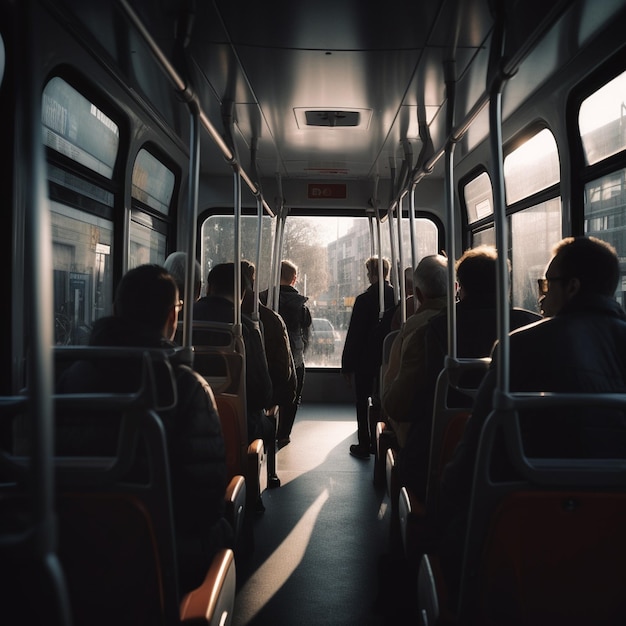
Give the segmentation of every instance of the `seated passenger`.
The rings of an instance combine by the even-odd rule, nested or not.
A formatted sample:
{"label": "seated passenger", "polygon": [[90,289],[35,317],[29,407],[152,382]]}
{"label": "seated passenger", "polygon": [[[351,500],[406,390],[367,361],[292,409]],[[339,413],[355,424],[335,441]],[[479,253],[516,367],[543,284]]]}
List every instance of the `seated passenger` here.
{"label": "seated passenger", "polygon": [[[401,483],[411,487],[421,494],[426,476],[432,414],[432,388],[427,387],[426,359],[424,335],[429,320],[446,307],[447,279],[447,258],[440,255],[433,255],[422,258],[414,273],[415,290],[421,306],[406,322],[393,342],[384,378],[382,406],[396,433],[399,446],[398,472]],[[415,459],[406,458],[409,453],[406,447],[409,436],[414,436],[419,448],[410,453]]]}
{"label": "seated passenger", "polygon": [[[184,593],[201,584],[215,554],[223,547],[230,547],[233,537],[232,530],[223,517],[227,475],[224,442],[212,392],[207,382],[188,366],[173,364],[177,387],[178,403],[174,409],[160,412],[166,435],[170,467],[180,589]],[[95,321],[90,340],[91,346],[121,346],[169,348],[176,329],[178,310],[182,306],[175,281],[163,268],[156,265],[143,265],[127,272],[118,285],[114,302],[114,316]],[[77,363],[65,372],[58,385],[59,393],[125,391],[133,373],[117,364],[115,369]],[[66,427],[60,422],[57,435],[59,448],[73,447],[73,453],[106,454],[106,441],[116,450],[117,424],[103,427],[111,433],[101,432],[105,420],[99,419],[96,440],[82,444],[76,440],[79,436],[70,423]]]}
{"label": "seated passenger", "polygon": [[[184,299],[187,256],[184,252],[177,251],[172,253],[166,258],[163,266],[172,276],[176,281],[179,292],[179,296]],[[201,267],[199,262],[195,259],[194,264],[194,288],[193,297],[186,300],[195,302],[200,298],[202,282]]]}
{"label": "seated passenger", "polygon": [[[242,331],[245,349],[248,444],[261,437],[266,443],[271,440],[271,426],[263,410],[270,405],[272,400],[272,385],[260,329],[247,315],[242,315]],[[230,323],[234,323],[234,263],[221,263],[212,268],[207,279],[207,295],[194,303],[193,316],[194,320],[200,320]],[[242,274],[241,295],[242,299],[248,285],[246,276]]]}
{"label": "seated passenger", "polygon": [[[550,310],[554,316],[510,333],[510,391],[626,393],[626,315],[614,298],[620,275],[619,261],[612,246],[592,236],[563,239],[555,248],[553,257],[539,283],[543,310]],[[525,453],[530,457],[561,457],[626,458],[626,416],[620,411],[570,407],[559,411],[554,409],[525,411],[520,420]],[[444,521],[446,528],[443,557],[448,575],[458,571],[462,550],[457,539],[463,537],[470,496],[474,465],[482,425],[492,409],[492,396],[496,385],[498,350],[495,346],[491,370],[484,378],[463,436],[443,474],[441,488]]]}
{"label": "seated passenger", "polygon": [[[475,248],[466,250],[456,263],[456,277],[458,288],[458,302],[456,306],[456,335],[457,357],[462,358],[481,358],[489,356],[497,337],[496,266],[497,262],[497,250],[490,246],[479,246]],[[447,310],[430,319],[425,337],[428,357],[427,369],[434,389],[438,375],[444,367],[444,360],[448,352],[448,319]],[[539,320],[540,315],[521,308],[510,308],[510,326],[512,330]],[[468,372],[462,383],[465,387],[477,389],[482,379],[482,372]],[[471,398],[460,393],[452,393],[448,396],[454,406],[471,407]]]}

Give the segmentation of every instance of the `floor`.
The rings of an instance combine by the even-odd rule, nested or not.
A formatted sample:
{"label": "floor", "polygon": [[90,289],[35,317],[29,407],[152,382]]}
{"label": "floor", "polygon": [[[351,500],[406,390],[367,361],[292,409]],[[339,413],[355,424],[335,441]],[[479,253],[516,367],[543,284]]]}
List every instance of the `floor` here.
{"label": "floor", "polygon": [[387,545],[389,521],[388,501],[383,491],[373,486],[373,460],[360,460],[348,455],[349,444],[356,443],[356,422],[354,408],[348,405],[303,404],[299,409],[289,445],[278,451],[277,472],[281,482],[280,488],[264,491],[263,498],[266,510],[255,522],[255,550],[243,563],[237,563],[238,587],[233,626],[256,625],[288,626],[328,625],[347,626],[379,625],[385,623],[374,607],[378,589],[378,562]]}

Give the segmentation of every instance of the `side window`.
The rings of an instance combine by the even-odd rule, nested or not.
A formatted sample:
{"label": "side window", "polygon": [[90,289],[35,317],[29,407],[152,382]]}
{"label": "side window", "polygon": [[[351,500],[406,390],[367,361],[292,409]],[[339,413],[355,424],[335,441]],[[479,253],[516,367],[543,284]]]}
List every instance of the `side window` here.
{"label": "side window", "polygon": [[110,314],[113,293],[112,274],[114,196],[110,185],[119,148],[119,127],[109,116],[60,77],[53,77],[44,88],[42,103],[42,120],[43,142],[49,149],[48,175],[51,203],[53,265],[52,269],[55,325],[55,341],[57,345],[86,343],[93,322],[100,317]]}
{"label": "side window", "polygon": [[[612,244],[616,249],[620,260],[626,258],[626,127],[624,121],[626,114],[626,73],[625,71],[590,95],[582,102],[579,110],[578,121],[586,169],[585,177],[588,181],[585,186],[584,203],[584,234],[598,237]],[[617,291],[616,298],[623,306],[625,302],[626,280],[626,265],[620,261],[622,279]],[[612,171],[606,173],[604,162],[612,156]],[[602,175],[594,174],[599,167],[603,169]]]}
{"label": "side window", "polygon": [[175,175],[170,169],[146,149],[141,149],[138,153],[134,164],[132,179],[132,206],[129,233],[130,239],[129,269],[145,263],[161,263],[165,260],[170,208],[176,180]]}
{"label": "side window", "polygon": [[[537,311],[536,279],[541,277],[550,258],[552,248],[562,237],[561,199],[559,194],[560,166],[556,142],[550,130],[544,128],[507,154],[504,160],[504,176],[506,199],[506,208],[509,236],[509,255],[512,269],[511,278],[511,297],[513,305]],[[466,183],[462,189],[473,246],[495,244],[492,190],[488,173],[481,173]]]}

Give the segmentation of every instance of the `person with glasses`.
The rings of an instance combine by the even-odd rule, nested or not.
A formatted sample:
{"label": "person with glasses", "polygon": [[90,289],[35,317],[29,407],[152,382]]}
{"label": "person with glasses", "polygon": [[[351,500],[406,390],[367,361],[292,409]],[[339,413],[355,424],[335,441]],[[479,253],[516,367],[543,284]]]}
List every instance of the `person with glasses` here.
{"label": "person with glasses", "polygon": [[[539,283],[541,308],[546,318],[510,333],[510,372],[509,385],[512,392],[626,393],[626,314],[614,297],[621,275],[616,250],[609,244],[595,237],[566,237],[554,247],[552,259]],[[529,457],[550,458],[626,458],[626,416],[620,411],[591,407],[559,408],[525,410],[520,419],[525,454]],[[444,535],[443,558],[457,563],[446,568],[448,572],[458,571],[462,550],[455,538],[464,537],[463,529],[470,502],[472,476],[482,426],[492,409],[493,392],[496,387],[498,348],[496,343],[491,366],[480,387],[462,438],[452,458],[443,471],[441,489]],[[513,470],[503,460],[498,470],[509,476]]]}
{"label": "person with glasses", "polygon": [[[214,556],[221,548],[232,547],[233,531],[224,517],[224,499],[227,481],[225,446],[213,393],[208,383],[189,366],[172,361],[178,400],[174,408],[159,412],[167,438],[180,586],[183,593],[201,585]],[[90,338],[90,346],[172,348],[179,310],[183,306],[175,280],[162,266],[148,263],[132,269],[123,276],[117,288],[113,307],[114,315],[96,320]],[[136,381],[135,363],[131,359],[128,366],[116,362],[114,368],[98,362],[78,362],[66,371],[56,387],[59,393],[131,391],[128,387]],[[119,422],[94,418],[87,440],[83,428],[77,435],[75,422],[59,423],[57,438],[59,454],[114,455],[117,448]]]}

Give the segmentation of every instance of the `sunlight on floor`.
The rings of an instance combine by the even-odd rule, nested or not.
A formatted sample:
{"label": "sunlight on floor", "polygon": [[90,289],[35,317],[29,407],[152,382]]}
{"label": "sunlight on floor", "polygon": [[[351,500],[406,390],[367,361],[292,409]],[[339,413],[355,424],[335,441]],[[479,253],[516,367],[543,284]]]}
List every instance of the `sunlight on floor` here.
{"label": "sunlight on floor", "polygon": [[[283,486],[305,473],[314,470],[327,461],[330,455],[337,454],[337,461],[333,466],[336,471],[354,468],[354,459],[348,455],[349,443],[353,443],[352,438],[356,441],[355,433],[356,427],[356,421],[325,421],[321,429],[319,422],[303,419],[296,422],[289,445],[279,451],[277,457],[277,470]],[[336,446],[341,446],[337,451]],[[285,471],[286,466],[289,470]]]}
{"label": "sunlight on floor", "polygon": [[280,589],[293,573],[303,559],[318,516],[329,497],[328,489],[325,489],[308,509],[293,529],[281,544],[245,584],[239,592],[242,597],[252,593],[255,598],[254,602],[247,603],[252,610],[250,614],[237,616],[246,623],[254,618],[263,607]]}

